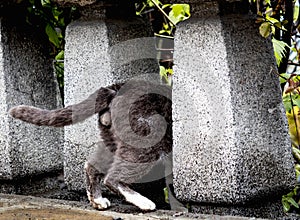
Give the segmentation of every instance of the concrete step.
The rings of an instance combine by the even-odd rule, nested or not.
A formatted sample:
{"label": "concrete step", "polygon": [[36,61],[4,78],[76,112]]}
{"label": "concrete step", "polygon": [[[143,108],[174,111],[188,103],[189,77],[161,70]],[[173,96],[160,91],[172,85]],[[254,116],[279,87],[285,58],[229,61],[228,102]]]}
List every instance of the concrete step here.
{"label": "concrete step", "polygon": [[[87,202],[68,201],[64,200],[48,199],[37,197],[6,194],[0,194],[0,220],[6,220],[10,219],[19,220],[31,219],[60,220],[70,219],[75,220],[82,220],[86,219],[91,220],[144,220],[159,220],[157,219],[168,220],[174,219],[182,220],[197,219],[218,220],[216,219],[225,220],[240,220],[259,219],[257,218],[251,218],[231,216],[206,215],[200,214],[186,214],[163,210],[158,210],[154,212],[144,213],[136,211],[132,213],[122,213],[110,210],[102,211],[98,211],[89,206]],[[122,204],[124,210],[131,207]]]}

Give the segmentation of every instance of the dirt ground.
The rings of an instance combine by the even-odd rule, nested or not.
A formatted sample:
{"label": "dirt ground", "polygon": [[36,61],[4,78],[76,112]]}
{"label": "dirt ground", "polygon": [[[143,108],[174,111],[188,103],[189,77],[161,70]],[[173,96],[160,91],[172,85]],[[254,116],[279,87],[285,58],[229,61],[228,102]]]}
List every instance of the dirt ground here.
{"label": "dirt ground", "polygon": [[0,214],[0,220],[39,220],[37,219],[50,220],[66,219],[75,220],[81,220],[85,219],[94,220],[112,220],[115,218],[107,216],[104,216],[99,213],[87,213],[83,211],[75,210],[68,210],[53,208],[42,209],[32,208],[27,209],[21,208],[20,209],[6,210],[5,212],[1,213]]}

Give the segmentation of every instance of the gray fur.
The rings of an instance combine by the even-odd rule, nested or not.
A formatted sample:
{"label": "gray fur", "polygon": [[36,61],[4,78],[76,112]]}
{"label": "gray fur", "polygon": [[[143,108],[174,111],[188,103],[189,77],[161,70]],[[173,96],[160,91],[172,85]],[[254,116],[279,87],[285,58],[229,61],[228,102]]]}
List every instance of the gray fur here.
{"label": "gray fur", "polygon": [[102,114],[102,112],[108,109],[109,104],[116,94],[116,92],[109,88],[101,88],[91,95],[85,100],[77,104],[66,107],[61,109],[53,110],[47,110],[36,108],[31,106],[21,105],[10,109],[9,114],[13,117],[20,120],[40,126],[45,126],[62,127],[68,125],[74,124],[80,122],[93,115],[97,113]]}
{"label": "gray fur", "polygon": [[[152,83],[143,81],[134,81],[129,83],[113,85],[105,88],[101,88],[91,95],[85,100],[79,103],[61,109],[53,110],[45,110],[29,106],[19,106],[12,108],[9,112],[12,117],[40,126],[49,126],[60,127],[80,122],[96,113],[99,114],[99,126],[104,146],[100,145],[96,152],[89,159],[85,165],[88,198],[93,206],[98,209],[104,209],[110,206],[110,202],[102,196],[99,182],[102,179],[107,187],[113,191],[124,196],[126,200],[130,202],[144,210],[154,210],[156,205],[146,198],[129,188],[130,184],[137,182],[151,170],[156,165],[158,161],[168,158],[169,170],[171,165],[172,135],[171,89],[167,86]],[[167,172],[168,188],[172,179]],[[175,202],[180,210],[185,210],[180,203]]]}

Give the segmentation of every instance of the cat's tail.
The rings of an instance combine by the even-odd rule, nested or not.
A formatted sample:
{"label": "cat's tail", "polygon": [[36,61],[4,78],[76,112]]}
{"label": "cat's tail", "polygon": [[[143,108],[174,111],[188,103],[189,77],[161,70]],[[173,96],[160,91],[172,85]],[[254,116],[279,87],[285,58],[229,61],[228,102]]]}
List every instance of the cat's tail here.
{"label": "cat's tail", "polygon": [[116,91],[106,88],[101,88],[91,95],[85,100],[77,104],[71,105],[64,108],[53,110],[47,110],[34,107],[30,106],[22,105],[14,107],[10,109],[9,114],[13,117],[29,123],[34,124],[40,126],[45,126],[62,127],[68,125],[74,124],[80,122],[97,113],[105,112],[113,98],[116,94]]}

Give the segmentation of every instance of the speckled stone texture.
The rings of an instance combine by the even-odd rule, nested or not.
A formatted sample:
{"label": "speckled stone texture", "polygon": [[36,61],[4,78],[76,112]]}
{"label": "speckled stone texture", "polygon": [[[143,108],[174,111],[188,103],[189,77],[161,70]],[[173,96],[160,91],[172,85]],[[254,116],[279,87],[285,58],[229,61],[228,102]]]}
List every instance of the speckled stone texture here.
{"label": "speckled stone texture", "polygon": [[[62,152],[63,148],[63,129],[45,128],[35,126],[10,118],[7,111],[12,107],[20,104],[31,105],[43,108],[53,109],[60,105],[60,101],[56,78],[54,75],[51,61],[48,56],[48,48],[44,47],[47,43],[47,39],[45,39],[35,30],[27,25],[13,19],[3,16],[0,20],[0,180],[7,180],[24,176],[32,175],[60,170],[63,168]],[[19,11],[5,12],[15,16],[20,15]]]}
{"label": "speckled stone texture", "polygon": [[276,68],[274,63],[273,52],[270,40],[266,40],[259,35],[257,25],[246,15],[227,15],[219,16],[218,5],[212,3],[207,10],[215,13],[200,13],[192,18],[180,24],[177,29],[175,37],[173,103],[174,171],[174,186],[176,195],[180,200],[214,204],[240,204],[256,201],[263,204],[266,198],[270,200],[278,198],[292,188],[295,183],[295,178],[291,148],[278,78],[274,72]]}
{"label": "speckled stone texture", "polygon": [[[149,25],[142,20],[128,16],[126,19],[103,19],[79,21],[74,22],[68,26],[66,34],[65,63],[65,104],[67,105],[79,102],[100,87],[107,86],[117,82],[121,82],[143,74],[158,75],[158,65],[156,59],[156,55],[152,34],[148,29]],[[73,190],[81,190],[85,188],[85,178],[83,170],[84,163],[89,155],[93,153],[100,138],[97,122],[97,117],[96,115],[82,123],[65,128],[65,143],[64,147],[65,165],[65,180],[69,188]],[[93,18],[102,16],[91,15]],[[122,11],[127,11],[123,7]]]}
{"label": "speckled stone texture", "polygon": [[59,3],[59,4],[64,6],[65,5],[73,5],[71,6],[75,5],[84,6],[93,4],[98,1],[96,0],[53,0],[58,3]]}
{"label": "speckled stone texture", "polygon": [[191,213],[196,213],[209,214],[220,215],[241,216],[255,218],[272,219],[276,219],[296,220],[300,218],[296,215],[294,219],[291,215],[289,218],[287,214],[283,210],[281,200],[274,201],[270,201],[266,197],[263,202],[258,202],[250,204],[244,205],[227,205],[205,204],[192,204],[190,209]]}

